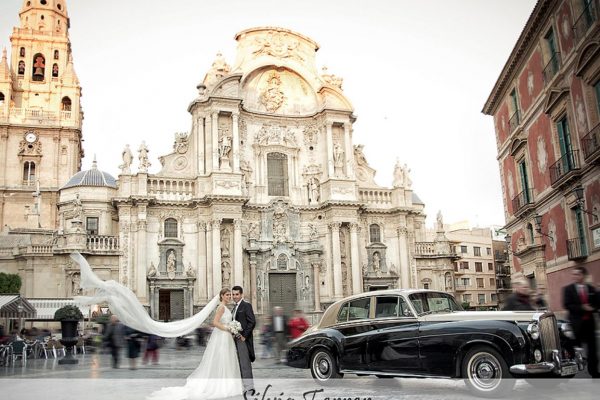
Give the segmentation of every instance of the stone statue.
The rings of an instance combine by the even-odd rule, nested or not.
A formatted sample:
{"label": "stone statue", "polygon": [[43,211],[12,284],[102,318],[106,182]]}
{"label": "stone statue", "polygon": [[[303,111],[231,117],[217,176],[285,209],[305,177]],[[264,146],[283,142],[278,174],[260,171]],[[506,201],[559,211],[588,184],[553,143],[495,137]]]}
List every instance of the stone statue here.
{"label": "stone statue", "polygon": [[446,289],[451,289],[452,287],[452,277],[450,273],[446,274]]}
{"label": "stone statue", "polygon": [[404,181],[405,175],[404,170],[401,166],[399,160],[397,160],[397,161],[394,168],[393,179],[393,186],[394,188],[403,187],[405,182]]}
{"label": "stone statue", "polygon": [[132,163],[133,159],[133,157],[129,144],[126,144],[125,148],[122,153],[122,157],[123,163],[118,167],[121,169],[121,173],[124,174],[130,174],[131,172],[130,167]]}
{"label": "stone statue", "polygon": [[81,287],[80,286],[80,277],[79,273],[74,273],[72,276],[72,291],[73,295],[80,295],[82,291]]}
{"label": "stone statue", "polygon": [[166,267],[167,273],[169,278],[172,279],[175,277],[176,267],[176,259],[174,250],[170,250],[168,255],[167,258]]}
{"label": "stone statue", "polygon": [[317,225],[310,223],[308,224],[309,232],[309,239],[312,240],[317,239],[318,235]]}
{"label": "stone statue", "polygon": [[438,231],[443,231],[444,227],[443,221],[443,217],[441,211],[442,210],[439,210],[436,217],[437,221],[437,227]]}
{"label": "stone statue", "polygon": [[274,244],[280,243],[284,243],[288,241],[287,230],[287,216],[284,209],[280,204],[275,209],[273,216],[273,236]]}
{"label": "stone statue", "polygon": [[82,219],[83,215],[83,210],[82,203],[79,197],[79,194],[76,194],[76,198],[73,201],[73,219],[80,220]]}
{"label": "stone statue", "polygon": [[230,230],[226,227],[221,233],[221,256],[224,257],[229,257],[230,253],[229,254],[230,248]]}
{"label": "stone statue", "polygon": [[379,272],[380,270],[380,257],[379,252],[375,252],[373,255],[373,259],[372,261],[373,265],[373,269],[375,272]]}
{"label": "stone statue", "polygon": [[356,164],[360,166],[368,166],[368,163],[365,156],[363,152],[364,145],[360,144],[354,146],[354,155]]}
{"label": "stone statue", "polygon": [[222,286],[227,288],[230,284],[231,275],[231,271],[230,266],[228,262],[223,262],[221,266],[222,276]]}
{"label": "stone statue", "polygon": [[253,239],[257,240],[259,238],[260,234],[259,230],[258,223],[252,222],[251,221],[248,227],[248,231],[247,233],[248,239]]}
{"label": "stone statue", "polygon": [[411,170],[408,168],[406,164],[404,164],[403,169],[402,167],[404,178],[403,176],[404,185],[406,189],[410,189],[412,185],[412,182],[410,178],[409,174]]}
{"label": "stone statue", "polygon": [[187,269],[186,270],[186,275],[189,277],[194,277],[196,276],[191,264],[191,262],[190,262]]}
{"label": "stone statue", "polygon": [[218,153],[219,153],[220,166],[221,166],[229,161],[229,154],[231,150],[231,140],[230,136],[223,136],[219,141]]}
{"label": "stone statue", "polygon": [[311,204],[315,204],[319,202],[320,198],[320,191],[319,184],[318,180],[314,177],[310,177],[308,181],[308,185],[309,203]]}
{"label": "stone statue", "polygon": [[139,155],[138,158],[140,163],[139,164],[139,172],[146,173],[148,172],[148,168],[152,165],[151,164],[148,157],[148,153],[149,151],[144,141],[143,140],[138,150]]}
{"label": "stone statue", "polygon": [[153,263],[151,263],[150,268],[149,268],[147,273],[147,277],[155,277],[157,275],[157,271]]}
{"label": "stone statue", "polygon": [[344,152],[341,145],[337,142],[334,145],[333,152],[334,166],[337,168],[342,168],[343,166],[343,158]]}

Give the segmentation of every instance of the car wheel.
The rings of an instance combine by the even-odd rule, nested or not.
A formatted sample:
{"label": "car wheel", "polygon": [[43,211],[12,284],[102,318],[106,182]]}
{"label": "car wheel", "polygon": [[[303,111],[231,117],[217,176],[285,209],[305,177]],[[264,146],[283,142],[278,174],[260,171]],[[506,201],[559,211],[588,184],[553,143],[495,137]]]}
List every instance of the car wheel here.
{"label": "car wheel", "polygon": [[311,364],[310,368],[313,379],[321,383],[326,383],[333,379],[338,379],[344,376],[338,372],[338,368],[336,360],[330,351],[323,349],[318,349],[313,355],[311,359]]}
{"label": "car wheel", "polygon": [[467,352],[463,359],[462,366],[462,375],[468,388],[478,396],[487,397],[500,397],[511,391],[515,384],[515,380],[510,374],[506,363],[500,354],[494,350],[488,347],[475,347]]}

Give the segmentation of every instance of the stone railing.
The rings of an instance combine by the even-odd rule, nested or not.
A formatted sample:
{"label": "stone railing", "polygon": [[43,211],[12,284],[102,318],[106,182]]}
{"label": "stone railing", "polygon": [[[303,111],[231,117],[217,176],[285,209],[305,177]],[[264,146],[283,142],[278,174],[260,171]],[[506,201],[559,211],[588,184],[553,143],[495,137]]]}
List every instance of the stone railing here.
{"label": "stone railing", "polygon": [[52,254],[53,252],[53,245],[32,245],[27,248],[28,253],[45,254]]}
{"label": "stone railing", "polygon": [[147,184],[148,190],[148,194],[155,197],[160,200],[191,200],[195,195],[195,183],[193,180],[181,179],[155,178],[149,178]]}
{"label": "stone railing", "polygon": [[369,204],[376,205],[392,205],[392,189],[359,189],[359,201]]}
{"label": "stone railing", "polygon": [[76,112],[70,111],[61,111],[57,112],[38,109],[18,108],[11,108],[6,112],[0,113],[0,120],[8,121],[12,123],[27,123],[34,122],[40,124],[74,126],[78,126],[80,123],[80,117]]}
{"label": "stone railing", "polygon": [[119,236],[106,236],[92,235],[88,235],[86,248],[89,250],[100,251],[114,251],[119,250]]}
{"label": "stone railing", "polygon": [[433,242],[416,242],[415,245],[415,255],[436,255],[435,243]]}

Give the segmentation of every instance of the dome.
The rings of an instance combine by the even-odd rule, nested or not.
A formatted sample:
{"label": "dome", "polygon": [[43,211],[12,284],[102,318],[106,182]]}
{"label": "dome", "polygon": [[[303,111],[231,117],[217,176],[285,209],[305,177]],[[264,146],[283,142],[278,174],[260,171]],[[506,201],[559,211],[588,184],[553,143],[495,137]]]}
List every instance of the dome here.
{"label": "dome", "polygon": [[117,188],[116,181],[114,177],[105,172],[98,170],[96,161],[94,160],[91,170],[81,171],[74,175],[70,179],[61,189],[81,186],[104,187]]}

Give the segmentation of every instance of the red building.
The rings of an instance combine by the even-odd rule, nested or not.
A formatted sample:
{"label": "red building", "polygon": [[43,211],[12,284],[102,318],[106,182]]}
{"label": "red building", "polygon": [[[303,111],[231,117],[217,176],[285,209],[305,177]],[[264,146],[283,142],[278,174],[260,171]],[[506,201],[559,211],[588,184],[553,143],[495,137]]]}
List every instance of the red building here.
{"label": "red building", "polygon": [[525,277],[547,294],[552,310],[562,310],[561,288],[571,282],[570,270],[577,265],[585,266],[591,274],[592,283],[600,284],[600,0],[539,0],[536,5],[494,87],[483,109],[483,113],[494,117],[499,163],[502,182],[507,231],[511,238],[512,278]]}

